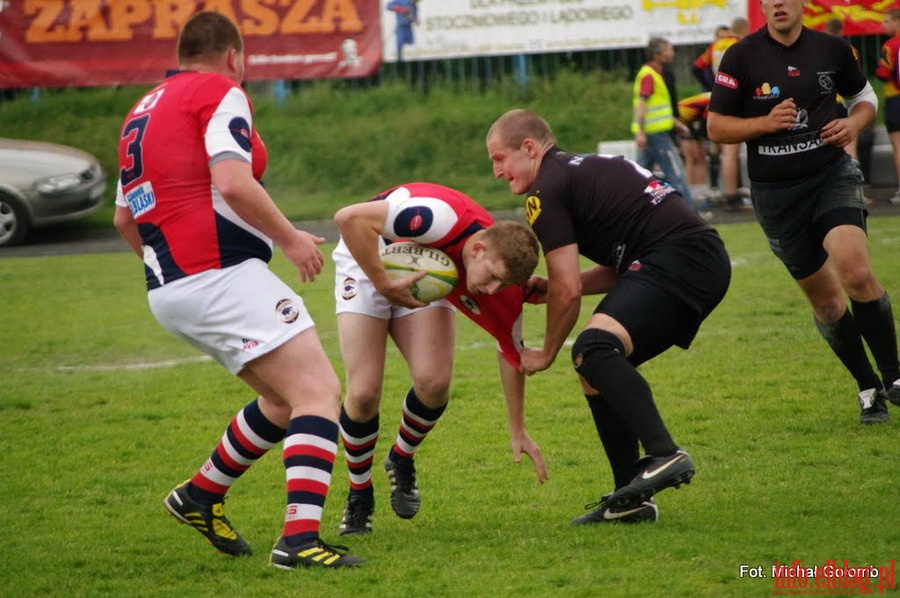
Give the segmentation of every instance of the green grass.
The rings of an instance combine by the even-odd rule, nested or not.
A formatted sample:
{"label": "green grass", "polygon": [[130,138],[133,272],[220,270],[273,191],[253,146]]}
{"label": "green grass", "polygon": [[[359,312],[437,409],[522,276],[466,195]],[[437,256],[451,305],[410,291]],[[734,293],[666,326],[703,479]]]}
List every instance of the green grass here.
{"label": "green grass", "polygon": [[[604,75],[563,72],[552,81],[536,78],[527,93],[510,84],[496,86],[483,93],[464,92],[437,85],[427,94],[414,93],[403,84],[390,84],[365,91],[342,91],[339,81],[310,84],[278,105],[263,85],[249,85],[254,104],[256,125],[270,153],[265,185],[286,215],[294,220],[329,218],[343,205],[368,199],[378,192],[399,183],[420,180],[433,181],[463,190],[492,210],[516,207],[520,200],[509,193],[505,183],[492,178],[484,141],[489,125],[507,109],[526,106],[539,111],[550,121],[567,150],[593,152],[600,139],[617,139],[629,136],[631,83]],[[0,120],[4,125],[1,136],[55,142],[79,147],[96,155],[111,178],[103,209],[78,226],[109,227],[112,219],[119,133],[125,114],[149,87],[44,90],[36,100],[24,95],[12,101],[0,102]]]}
{"label": "green grass", "polygon": [[[574,528],[568,522],[611,487],[611,478],[575,377],[564,354],[551,369],[528,379],[528,430],[542,448],[551,477],[538,485],[529,463],[513,464],[492,341],[460,315],[456,372],[449,409],[420,450],[418,460],[423,506],[415,520],[402,521],[390,511],[386,476],[377,469],[374,534],[346,542],[369,562],[360,571],[281,571],[265,564],[268,551],[280,532],[284,506],[283,469],[276,449],[235,484],[227,506],[232,520],[257,550],[252,558],[233,560],[217,555],[196,533],[167,516],[161,502],[166,493],[203,463],[234,413],[254,397],[240,382],[162,329],[148,311],[138,260],[130,254],[0,259],[4,341],[0,347],[1,528],[0,596],[275,596],[301,592],[310,596],[771,596],[774,580],[740,578],[740,565],[761,566],[768,575],[773,562],[824,565],[827,560],[883,567],[898,556],[898,409],[887,425],[860,427],[853,383],[815,331],[801,294],[768,250],[757,225],[743,224],[720,227],[736,267],[730,293],[704,326],[690,351],[673,350],[642,367],[673,435],[693,455],[699,470],[692,485],[658,495],[661,517],[657,525]],[[300,286],[289,264],[278,253],[272,268],[302,291],[327,350],[340,374],[329,269],[314,283]],[[872,259],[884,285],[897,296],[900,285],[900,217],[870,221]],[[390,348],[378,457],[394,438],[408,379],[403,360]],[[335,541],[347,485],[346,466],[339,459],[322,523],[325,540]],[[542,334],[542,308],[527,306],[526,339],[533,345]],[[595,305],[583,303],[582,323]]]}

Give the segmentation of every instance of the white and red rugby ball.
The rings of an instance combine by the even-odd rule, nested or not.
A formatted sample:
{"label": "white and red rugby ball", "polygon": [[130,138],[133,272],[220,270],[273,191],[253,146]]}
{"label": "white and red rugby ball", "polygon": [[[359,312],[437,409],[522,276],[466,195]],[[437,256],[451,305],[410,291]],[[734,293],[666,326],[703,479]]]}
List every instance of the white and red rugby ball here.
{"label": "white and red rugby ball", "polygon": [[426,276],[415,282],[412,287],[412,295],[418,300],[428,303],[442,298],[449,294],[458,282],[458,272],[454,263],[448,255],[441,250],[424,246],[414,242],[404,241],[388,244],[380,250],[380,258],[391,278],[404,278],[421,271],[427,272]]}

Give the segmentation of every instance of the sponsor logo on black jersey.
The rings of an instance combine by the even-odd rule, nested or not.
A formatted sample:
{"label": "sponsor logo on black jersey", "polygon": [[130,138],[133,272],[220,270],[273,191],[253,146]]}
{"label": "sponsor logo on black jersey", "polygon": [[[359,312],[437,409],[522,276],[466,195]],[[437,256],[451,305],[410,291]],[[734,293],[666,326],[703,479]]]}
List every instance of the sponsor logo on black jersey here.
{"label": "sponsor logo on black jersey", "polygon": [[792,77],[796,77],[801,76],[801,71],[799,68],[795,67],[789,65],[787,68],[787,76]]}
{"label": "sponsor logo on black jersey", "polygon": [[656,179],[652,179],[644,189],[644,193],[650,197],[650,203],[653,205],[657,205],[668,195],[675,191],[674,187],[663,181]]}
{"label": "sponsor logo on black jersey", "polygon": [[534,224],[541,212],[541,204],[540,199],[536,196],[529,196],[526,200],[525,205],[526,219],[530,226]]}
{"label": "sponsor logo on black jersey", "polygon": [[831,93],[834,89],[834,81],[833,79],[834,71],[828,71],[824,72],[818,72],[818,79],[821,90],[820,93],[823,94],[827,94]]}
{"label": "sponsor logo on black jersey", "polygon": [[754,100],[762,100],[775,99],[780,97],[780,88],[777,86],[772,86],[769,82],[765,82],[754,90]]}
{"label": "sponsor logo on black jersey", "polygon": [[716,75],[715,84],[722,85],[731,89],[738,89],[738,83],[737,79],[723,72],[719,71]]}
{"label": "sponsor logo on black jersey", "polygon": [[627,244],[623,242],[620,242],[615,244],[613,251],[613,257],[612,261],[617,272],[621,272],[620,268],[621,268],[625,253],[626,252]]}
{"label": "sponsor logo on black jersey", "polygon": [[758,154],[766,156],[772,156],[796,154],[814,150],[820,147],[823,143],[819,135],[818,131],[814,132],[809,132],[784,138],[773,139],[764,143],[760,142],[758,149]]}

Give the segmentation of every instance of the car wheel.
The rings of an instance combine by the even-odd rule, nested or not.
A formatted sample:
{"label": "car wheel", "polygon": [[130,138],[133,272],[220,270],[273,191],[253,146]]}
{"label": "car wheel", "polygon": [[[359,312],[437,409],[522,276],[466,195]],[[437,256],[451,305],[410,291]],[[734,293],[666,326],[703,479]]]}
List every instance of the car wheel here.
{"label": "car wheel", "polygon": [[7,246],[19,244],[24,240],[28,233],[30,228],[30,224],[27,212],[18,201],[7,195],[0,194],[0,246]]}

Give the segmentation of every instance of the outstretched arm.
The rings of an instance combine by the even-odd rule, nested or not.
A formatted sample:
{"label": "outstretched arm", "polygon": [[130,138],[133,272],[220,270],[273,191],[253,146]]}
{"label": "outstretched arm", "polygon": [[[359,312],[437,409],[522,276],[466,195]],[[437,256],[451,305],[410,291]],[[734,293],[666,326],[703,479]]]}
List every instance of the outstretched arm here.
{"label": "outstretched arm", "polygon": [[552,364],[578,319],[581,305],[582,283],[577,243],[554,249],[545,255],[548,277],[545,336],[542,350],[525,349],[522,354],[522,372],[529,374],[549,368]]}
{"label": "outstretched arm", "polygon": [[524,453],[532,460],[537,478],[541,484],[549,478],[539,446],[528,435],[525,424],[524,406],[525,400],[525,375],[512,367],[498,351],[498,361],[502,386],[506,400],[510,433],[510,442],[513,452],[513,458],[516,463],[521,463],[522,453]]}
{"label": "outstretched arm", "polygon": [[613,267],[598,265],[590,269],[586,270],[581,273],[582,290],[582,295],[604,294],[610,291],[618,280],[618,275]]}

